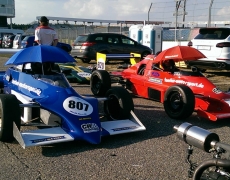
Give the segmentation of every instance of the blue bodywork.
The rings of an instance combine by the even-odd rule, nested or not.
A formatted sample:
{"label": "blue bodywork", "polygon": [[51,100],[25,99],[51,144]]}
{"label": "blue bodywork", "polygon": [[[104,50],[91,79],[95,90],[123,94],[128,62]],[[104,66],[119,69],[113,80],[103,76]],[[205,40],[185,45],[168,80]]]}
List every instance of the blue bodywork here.
{"label": "blue bodywork", "polygon": [[[31,103],[37,102],[40,106],[40,107],[53,113],[61,117],[62,121],[61,127],[69,134],[75,139],[82,139],[86,140],[91,143],[99,143],[101,135],[101,126],[99,118],[98,107],[98,99],[91,97],[82,97],[71,87],[63,74],[50,75],[44,76],[46,75],[32,75],[17,71],[16,69],[12,67],[7,70],[5,74],[1,73],[0,80],[3,80],[4,86],[4,93],[9,94],[14,91],[24,96],[31,98]],[[44,78],[51,79],[53,81],[57,80],[62,83],[62,88],[61,86],[50,83],[51,81],[45,81],[41,79]],[[92,127],[87,127],[90,129],[85,128],[85,130],[83,126],[94,126]]]}
{"label": "blue bodywork", "polygon": [[[4,94],[0,98],[2,105],[0,110],[3,114],[8,112],[2,112],[11,106],[4,104],[8,98],[14,101],[15,106],[13,108],[21,112],[21,116],[16,114],[13,118],[7,118],[8,116],[3,116],[0,122],[0,141],[9,136],[13,136],[25,149],[25,147],[49,144],[77,140],[85,140],[90,143],[97,144],[101,142],[101,136],[112,135],[132,132],[145,130],[145,128],[133,112],[133,105],[132,98],[124,88],[120,87],[115,88],[113,87],[106,92],[106,97],[96,98],[91,95],[83,96],[76,92],[71,86],[63,73],[54,68],[57,63],[71,63],[76,61],[68,53],[53,46],[33,46],[22,50],[13,55],[4,65],[13,65],[4,72],[0,72],[0,88]],[[28,131],[20,131],[20,126],[32,126],[47,126],[46,128]],[[99,101],[104,101],[104,109],[106,109],[105,115],[99,118]],[[7,135],[2,132],[11,132],[14,134],[8,133]],[[34,123],[34,119],[40,121]],[[118,116],[113,115],[118,114]],[[12,126],[10,125],[12,121]]]}

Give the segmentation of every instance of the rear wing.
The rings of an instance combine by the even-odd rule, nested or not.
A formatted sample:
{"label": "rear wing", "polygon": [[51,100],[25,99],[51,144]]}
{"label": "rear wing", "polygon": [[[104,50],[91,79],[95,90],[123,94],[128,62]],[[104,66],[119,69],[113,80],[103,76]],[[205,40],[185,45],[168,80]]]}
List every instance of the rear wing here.
{"label": "rear wing", "polygon": [[128,60],[129,58],[131,65],[133,65],[139,62],[141,58],[141,55],[136,53],[124,54],[109,54],[97,53],[97,69],[100,70],[105,70],[105,65],[106,59],[116,59],[121,60],[119,59],[123,60],[127,59]]}

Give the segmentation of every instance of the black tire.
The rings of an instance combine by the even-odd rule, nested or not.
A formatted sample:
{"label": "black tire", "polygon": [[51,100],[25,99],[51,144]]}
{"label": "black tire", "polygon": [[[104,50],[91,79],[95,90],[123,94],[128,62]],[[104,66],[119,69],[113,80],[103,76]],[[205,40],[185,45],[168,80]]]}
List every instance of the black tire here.
{"label": "black tire", "polygon": [[106,97],[109,99],[104,102],[104,110],[106,115],[111,116],[109,117],[113,119],[116,120],[128,119],[130,115],[130,110],[134,111],[134,106],[132,98],[128,91],[122,87],[113,87],[106,92]]}
{"label": "black tire", "polygon": [[13,140],[13,123],[14,121],[20,131],[21,120],[20,119],[20,111],[19,102],[15,96],[10,94],[0,94],[0,141],[8,142]]}
{"label": "black tire", "polygon": [[104,96],[106,93],[111,87],[111,81],[110,74],[105,70],[96,70],[92,72],[90,80],[90,85],[92,93],[96,96]]}
{"label": "black tire", "polygon": [[83,63],[88,63],[92,60],[91,59],[85,58],[83,59],[81,59]]}
{"label": "black tire", "polygon": [[192,91],[188,86],[182,85],[175,85],[177,86],[172,86],[168,88],[165,94],[164,99],[164,108],[166,113],[170,118],[175,119],[181,119],[188,118],[193,113],[195,106],[195,97]]}

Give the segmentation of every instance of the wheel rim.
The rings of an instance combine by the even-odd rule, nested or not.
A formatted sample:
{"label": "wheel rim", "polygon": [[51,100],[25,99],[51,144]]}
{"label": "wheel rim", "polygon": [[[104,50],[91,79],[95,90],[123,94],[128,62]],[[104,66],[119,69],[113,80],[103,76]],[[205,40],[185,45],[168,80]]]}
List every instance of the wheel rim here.
{"label": "wheel rim", "polygon": [[176,113],[180,111],[182,106],[183,106],[183,100],[181,94],[178,92],[172,92],[170,96],[169,97],[169,107],[170,111]]}

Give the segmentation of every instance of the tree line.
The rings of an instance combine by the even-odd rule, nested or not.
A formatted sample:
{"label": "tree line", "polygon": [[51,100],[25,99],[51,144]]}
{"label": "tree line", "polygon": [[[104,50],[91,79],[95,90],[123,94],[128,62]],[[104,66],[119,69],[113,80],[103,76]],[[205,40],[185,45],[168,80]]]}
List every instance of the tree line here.
{"label": "tree line", "polygon": [[7,27],[10,28],[12,27],[12,29],[17,29],[26,30],[31,27],[31,24],[18,24],[12,23],[12,25],[8,24]]}

